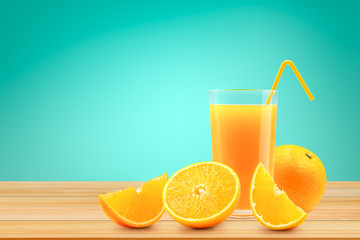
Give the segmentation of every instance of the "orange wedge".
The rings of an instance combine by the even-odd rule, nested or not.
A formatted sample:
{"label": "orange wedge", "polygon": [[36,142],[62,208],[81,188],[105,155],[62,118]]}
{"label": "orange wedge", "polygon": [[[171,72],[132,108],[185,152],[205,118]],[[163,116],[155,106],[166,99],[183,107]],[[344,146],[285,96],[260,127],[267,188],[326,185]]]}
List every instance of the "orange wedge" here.
{"label": "orange wedge", "polygon": [[286,230],[294,228],[303,223],[307,216],[307,213],[293,203],[289,198],[286,193],[278,188],[270,174],[267,171],[261,162],[260,162],[255,171],[251,182],[250,193],[250,203],[253,214],[261,224],[271,229],[278,230]]}
{"label": "orange wedge", "polygon": [[222,222],[232,214],[240,198],[240,181],[236,173],[229,167],[221,163],[215,162],[202,162],[190,165],[180,170],[173,175],[165,186],[163,193],[163,202],[166,209],[171,216],[178,222],[186,226],[194,228],[204,228],[211,227]]}
{"label": "orange wedge", "polygon": [[162,191],[168,179],[169,178],[166,173],[147,182],[137,189],[131,187],[115,192],[110,192],[104,195],[99,195],[100,204],[105,214],[114,222],[120,225],[128,227],[137,228],[146,227],[151,225],[158,221],[164,213],[165,209],[162,203]]}

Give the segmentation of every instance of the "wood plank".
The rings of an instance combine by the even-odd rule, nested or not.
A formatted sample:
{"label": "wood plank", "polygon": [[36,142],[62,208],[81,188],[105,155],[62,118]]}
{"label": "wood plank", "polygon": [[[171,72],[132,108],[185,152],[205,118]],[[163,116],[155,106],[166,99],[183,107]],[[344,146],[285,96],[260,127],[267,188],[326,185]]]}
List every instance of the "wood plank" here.
{"label": "wood plank", "polygon": [[[48,196],[67,197],[73,196],[82,197],[96,196],[96,195],[119,190],[131,186],[140,186],[142,182],[42,182],[23,182],[23,187],[20,182],[0,182],[0,197],[37,197],[41,196],[44,197]],[[357,189],[358,183],[356,182],[342,182],[342,184],[330,182],[329,181],[324,197],[329,198],[336,198],[340,196],[343,198],[360,198],[360,185]],[[346,188],[337,188],[341,185],[346,186]]]}
{"label": "wood plank", "polygon": [[121,181],[0,181],[0,189],[27,189],[25,188],[34,189],[91,189],[105,189],[109,188],[116,189],[120,189],[125,188],[131,186],[139,186],[145,182],[139,181],[125,181],[127,182]]}
{"label": "wood plank", "polygon": [[[96,196],[91,197],[27,197],[12,197],[0,198],[0,220],[106,220],[108,219],[102,211],[100,207]],[[360,198],[355,200],[346,202],[342,201],[335,201],[332,197],[331,201],[321,201],[319,205],[309,214],[308,219],[346,220],[360,220]],[[171,219],[166,213],[162,219],[168,220]]]}
{"label": "wood plank", "polygon": [[[77,189],[89,188],[94,189],[101,189],[105,188],[120,189],[130,186],[139,186],[145,182],[139,181],[129,181],[125,182],[121,181],[53,181],[49,182],[43,181],[0,181],[0,189],[17,189],[15,188],[22,189],[26,188],[35,189],[43,188],[52,189],[56,188]],[[360,181],[327,181],[327,188],[330,189],[336,188],[345,189],[349,188],[360,189]]]}
{"label": "wood plank", "polygon": [[[114,189],[81,189],[77,190],[59,189],[51,189],[47,190],[43,189],[42,190],[34,189],[35,190],[27,189],[21,190],[17,189],[13,190],[13,189],[7,190],[0,190],[0,198],[3,197],[55,197],[53,196],[60,197],[93,197],[99,194],[106,194],[104,193],[115,191]],[[360,190],[356,189],[345,189],[342,192],[340,189],[336,189],[336,191],[331,191],[327,190],[323,197],[330,198],[360,198]]]}
{"label": "wood plank", "polygon": [[131,186],[139,186],[142,182],[0,182],[0,238],[37,239],[63,239],[67,238],[78,239],[105,239],[126,238],[130,239],[161,238],[192,239],[196,238],[211,239],[219,238],[224,239],[279,239],[313,239],[317,238],[330,239],[360,239],[360,182],[329,182],[324,197],[318,206],[309,215],[305,223],[298,228],[290,231],[280,232],[266,229],[253,218],[243,219],[230,218],[220,225],[210,229],[202,230],[195,230],[184,227],[172,220],[167,213],[159,222],[149,228],[141,229],[130,229],[118,226],[106,218],[99,205],[97,198],[97,194],[116,190]]}
{"label": "wood plank", "polygon": [[202,230],[191,229],[183,226],[173,221],[161,221],[148,228],[138,229],[125,228],[108,221],[22,221],[0,222],[0,236],[3,238],[26,238],[30,237],[34,239],[39,238],[45,239],[56,238],[61,238],[92,239],[96,238],[105,239],[113,239],[117,238],[128,239],[142,239],[146,238],[155,239],[155,238],[162,239],[173,238],[178,239],[191,239],[195,238],[208,239],[242,239],[246,238],[251,239],[303,239],[320,237],[326,239],[355,239],[360,237],[360,221],[347,221],[345,224],[338,221],[307,221],[299,227],[290,231],[273,231],[266,228],[256,221],[239,220],[237,221],[227,221],[213,228]]}

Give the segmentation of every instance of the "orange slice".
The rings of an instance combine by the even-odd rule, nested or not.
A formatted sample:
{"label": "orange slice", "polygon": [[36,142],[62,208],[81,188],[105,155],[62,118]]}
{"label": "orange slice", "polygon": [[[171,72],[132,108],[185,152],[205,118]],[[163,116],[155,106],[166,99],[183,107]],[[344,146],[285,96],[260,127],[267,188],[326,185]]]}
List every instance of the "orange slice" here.
{"label": "orange slice", "polygon": [[100,204],[105,214],[114,222],[123,226],[135,228],[147,227],[158,221],[164,213],[165,209],[162,203],[162,194],[163,188],[169,178],[166,173],[161,176],[155,178],[147,182],[137,189],[131,187],[115,192],[110,192],[104,195],[99,195]]}
{"label": "orange slice", "polygon": [[173,175],[165,186],[163,193],[163,202],[166,209],[171,216],[178,222],[186,226],[194,228],[204,228],[211,227],[220,223],[232,214],[240,198],[240,181],[234,170],[224,164],[216,162],[202,162],[190,165],[180,170]]}
{"label": "orange slice", "polygon": [[271,229],[278,230],[285,230],[294,228],[303,223],[307,216],[307,213],[293,203],[289,198],[286,193],[278,188],[270,174],[267,171],[261,162],[260,162],[255,171],[251,182],[250,193],[250,203],[253,214],[261,224]]}

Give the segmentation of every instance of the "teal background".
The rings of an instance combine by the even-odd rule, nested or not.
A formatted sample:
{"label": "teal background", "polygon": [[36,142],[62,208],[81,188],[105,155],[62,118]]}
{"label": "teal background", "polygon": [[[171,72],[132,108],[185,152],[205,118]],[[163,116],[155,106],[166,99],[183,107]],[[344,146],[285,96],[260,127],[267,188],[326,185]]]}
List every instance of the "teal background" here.
{"label": "teal background", "polygon": [[270,89],[281,62],[286,59],[292,59],[315,96],[315,100],[310,102],[290,68],[286,68],[279,85],[277,136],[276,145],[293,144],[305,147],[317,154],[325,165],[328,180],[360,180],[359,170],[360,164],[358,145],[360,115],[359,111],[360,1],[220,1],[108,1],[40,1],[0,0],[0,180],[146,180],[166,172],[170,174],[191,163],[211,160],[211,144],[208,99],[208,89],[249,88]]}

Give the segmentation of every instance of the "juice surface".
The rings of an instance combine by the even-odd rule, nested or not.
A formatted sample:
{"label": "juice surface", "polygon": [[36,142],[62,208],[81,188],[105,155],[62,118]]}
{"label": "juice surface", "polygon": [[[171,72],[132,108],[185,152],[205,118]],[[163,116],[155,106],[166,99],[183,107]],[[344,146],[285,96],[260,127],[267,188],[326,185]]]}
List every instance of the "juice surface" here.
{"label": "juice surface", "polygon": [[241,192],[240,201],[236,210],[250,210],[249,197],[249,191],[251,179],[256,166],[261,161],[268,170],[273,174],[275,140],[276,126],[276,115],[277,105],[224,105],[210,104],[210,112],[211,126],[213,161],[222,162],[234,169],[239,176],[241,185]]}

